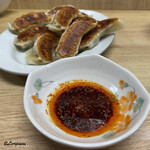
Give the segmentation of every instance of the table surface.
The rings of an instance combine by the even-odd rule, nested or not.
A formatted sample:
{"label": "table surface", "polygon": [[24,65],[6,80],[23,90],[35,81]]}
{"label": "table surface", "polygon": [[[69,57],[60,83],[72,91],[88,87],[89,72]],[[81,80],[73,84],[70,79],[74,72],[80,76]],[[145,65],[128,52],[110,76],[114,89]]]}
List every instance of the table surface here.
{"label": "table surface", "polygon": [[[23,102],[23,98],[24,86],[26,81],[26,77],[12,74],[8,73],[4,71],[0,70],[0,99],[1,103],[0,108],[0,149],[11,150],[15,149],[22,150],[26,149],[31,150],[63,150],[61,149],[67,150],[71,149],[73,150],[76,148],[71,148],[54,142],[50,140],[44,136],[38,131],[34,127],[28,119],[24,111]],[[98,11],[110,17],[117,17],[121,19],[126,23],[123,29],[117,33],[111,45],[102,55],[117,63],[131,71],[138,78],[148,91],[150,94],[150,18],[150,11],[146,11],[112,10],[105,10],[101,11]],[[147,118],[141,127],[131,136],[125,140],[117,144],[105,149],[112,150],[124,150],[128,149],[132,150],[139,149],[146,150],[150,150],[150,113]],[[0,34],[7,28],[7,22],[11,22],[17,17],[32,10],[8,10],[0,16]],[[26,145],[14,146],[15,145],[4,146],[5,141],[19,142],[26,143]]]}

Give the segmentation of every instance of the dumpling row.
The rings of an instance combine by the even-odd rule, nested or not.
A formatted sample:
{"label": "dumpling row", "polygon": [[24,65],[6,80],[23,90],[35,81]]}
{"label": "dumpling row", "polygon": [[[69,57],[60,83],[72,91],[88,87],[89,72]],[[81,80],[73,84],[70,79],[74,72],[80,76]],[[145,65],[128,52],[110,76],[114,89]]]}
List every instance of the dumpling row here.
{"label": "dumpling row", "polygon": [[91,49],[99,43],[101,37],[105,35],[116,31],[122,28],[123,22],[117,18],[113,18],[107,19],[100,21],[98,21],[84,13],[82,13],[77,9],[72,6],[68,5],[62,5],[64,6],[55,7],[51,10],[46,13],[42,12],[32,12],[22,16],[16,19],[13,23],[9,24],[9,29],[14,33],[18,34],[16,38],[14,39],[14,43],[17,47],[21,47],[23,49],[29,49],[26,53],[26,59],[27,63],[35,65],[40,64],[46,64],[57,59],[74,56],[80,51],[87,49]]}

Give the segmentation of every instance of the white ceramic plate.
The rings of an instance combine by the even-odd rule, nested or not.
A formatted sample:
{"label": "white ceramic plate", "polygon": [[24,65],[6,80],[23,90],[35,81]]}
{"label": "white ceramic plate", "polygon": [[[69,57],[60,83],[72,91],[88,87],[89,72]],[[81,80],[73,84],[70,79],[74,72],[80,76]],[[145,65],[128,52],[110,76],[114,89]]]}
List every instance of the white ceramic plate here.
{"label": "white ceramic plate", "polygon": [[[25,51],[20,51],[14,46],[13,42],[16,35],[11,33],[9,30],[5,30],[0,36],[0,68],[4,70],[12,73],[26,75],[35,70],[41,67],[43,66],[41,65],[28,65],[25,60]],[[111,43],[114,37],[114,34],[112,34],[102,39],[100,43],[92,49],[90,50],[85,51],[79,54],[80,55],[86,55],[97,54],[101,54],[104,50],[108,49],[107,48]],[[92,15],[92,17],[98,20],[102,20],[108,18],[102,14],[94,11],[86,10],[80,10],[83,12],[87,13],[88,15]]]}
{"label": "white ceramic plate", "polygon": [[[55,141],[75,147],[88,149],[89,148],[100,148],[104,147],[109,146],[123,140],[135,132],[139,128],[146,118],[149,112],[150,108],[150,97],[147,91],[136,77],[130,72],[126,69],[111,61],[99,55],[91,55],[89,56],[85,56],[69,58],[62,59],[54,62],[33,72],[28,76],[25,88],[24,95],[24,105],[25,111],[29,119],[36,128],[43,134],[49,138]],[[90,81],[95,82],[105,87],[109,90],[115,94],[119,101],[123,98],[123,102],[121,106],[121,113],[131,118],[127,121],[132,121],[126,127],[126,119],[125,119],[117,124],[118,125],[117,129],[122,130],[117,132],[116,133],[116,128],[108,132],[98,136],[87,138],[81,138],[70,135],[62,131],[62,130],[55,126],[53,122],[49,118],[45,110],[46,109],[47,97],[58,85],[67,81],[73,80],[77,80],[81,79]],[[35,104],[31,96],[33,95],[42,100],[43,103]],[[124,108],[128,109],[124,113]],[[119,83],[121,79],[122,83]],[[128,98],[129,92],[130,94]],[[130,108],[131,103],[131,110]]]}

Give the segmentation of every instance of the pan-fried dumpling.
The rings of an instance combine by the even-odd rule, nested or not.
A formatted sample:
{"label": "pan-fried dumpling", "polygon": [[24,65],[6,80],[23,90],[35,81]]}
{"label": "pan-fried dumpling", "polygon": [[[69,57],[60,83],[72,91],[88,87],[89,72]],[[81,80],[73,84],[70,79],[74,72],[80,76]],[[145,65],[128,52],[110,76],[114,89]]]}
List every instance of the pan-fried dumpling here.
{"label": "pan-fried dumpling", "polygon": [[41,25],[43,26],[35,26],[31,27],[28,29],[24,31],[19,33],[17,37],[15,37],[14,42],[14,44],[18,47],[22,47],[20,48],[25,49],[31,47],[32,47],[36,39],[42,35],[47,32],[49,32],[48,27],[47,29],[46,25]]}
{"label": "pan-fried dumpling", "polygon": [[123,27],[123,23],[120,19],[116,18],[109,18],[111,19],[107,19],[100,21],[98,21],[97,26],[86,34],[84,35],[81,41],[80,46],[80,51],[84,50],[85,49],[90,49],[97,45],[99,42],[101,37],[107,34],[113,33],[114,32],[122,28]]}
{"label": "pan-fried dumpling", "polygon": [[58,10],[65,8],[68,8],[73,7],[74,9],[74,6],[70,5],[60,5],[62,6],[58,6],[53,8],[49,11],[48,12],[47,14],[50,16],[52,16],[56,14]]}
{"label": "pan-fried dumpling", "polygon": [[72,6],[66,6],[62,7],[63,8],[57,10],[53,20],[53,22],[54,23],[50,24],[47,25],[49,29],[50,30],[57,33],[62,34],[63,31],[71,24],[72,20],[78,16],[80,12],[78,12],[80,11]]}
{"label": "pan-fried dumpling", "polygon": [[30,13],[23,15],[15,20],[12,24],[10,23],[8,23],[8,26],[11,32],[16,33],[20,32],[29,28],[32,26],[45,25],[52,22],[52,18],[53,20],[52,16],[50,16],[43,12],[30,12]]}
{"label": "pan-fried dumpling", "polygon": [[76,21],[71,24],[65,31],[61,37],[60,41],[59,42],[58,46],[56,50],[56,56],[58,56],[60,58],[70,57],[74,56],[78,53],[78,49],[80,44],[80,42],[83,36],[84,35],[90,30],[96,26],[97,22],[80,20],[81,21]]}
{"label": "pan-fried dumpling", "polygon": [[41,64],[46,64],[52,61],[53,61],[53,53],[54,49],[57,45],[59,41],[59,37],[52,32],[49,32],[44,34],[40,37],[39,37],[37,41],[35,42],[34,47],[26,52],[26,60],[28,64],[32,64],[36,65]]}

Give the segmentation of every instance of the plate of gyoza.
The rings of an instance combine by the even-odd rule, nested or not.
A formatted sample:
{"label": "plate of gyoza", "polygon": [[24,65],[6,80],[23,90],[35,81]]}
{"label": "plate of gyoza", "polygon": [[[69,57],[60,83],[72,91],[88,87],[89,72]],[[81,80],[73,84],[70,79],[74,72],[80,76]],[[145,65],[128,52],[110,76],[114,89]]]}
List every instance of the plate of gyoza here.
{"label": "plate of gyoza", "polygon": [[83,55],[100,54],[106,50],[111,43],[114,37],[116,31],[120,30],[123,26],[123,22],[117,18],[109,18],[101,13],[89,10],[77,10],[74,6],[68,5],[62,5],[54,8],[46,12],[30,12],[21,16],[19,16],[12,22],[8,22],[8,29],[3,32],[0,36],[0,47],[1,45],[0,54],[0,68],[6,71],[17,74],[27,75],[31,72],[45,65],[53,62],[63,58],[78,56]]}

